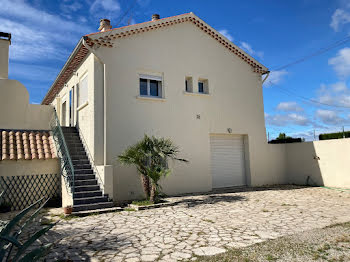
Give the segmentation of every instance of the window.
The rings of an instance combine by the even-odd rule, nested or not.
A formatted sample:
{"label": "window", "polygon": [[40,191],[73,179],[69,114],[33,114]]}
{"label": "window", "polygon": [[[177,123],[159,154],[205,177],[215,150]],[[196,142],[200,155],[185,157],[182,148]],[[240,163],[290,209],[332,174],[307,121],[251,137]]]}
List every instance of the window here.
{"label": "window", "polygon": [[192,77],[186,77],[185,80],[185,91],[188,92],[193,92],[193,86]]}
{"label": "window", "polygon": [[198,93],[205,94],[209,94],[208,84],[208,80],[204,79],[199,79],[198,82]]}
{"label": "window", "polygon": [[153,76],[140,75],[140,96],[156,97],[161,98],[162,96],[162,81],[161,77]]}
{"label": "window", "polygon": [[198,82],[198,92],[200,93],[204,93],[204,83],[202,82]]}
{"label": "window", "polygon": [[79,89],[79,95],[78,93],[79,101],[78,99],[79,103],[78,106],[80,106],[84,104],[84,103],[88,101],[88,76],[86,75],[80,82],[78,89]]}

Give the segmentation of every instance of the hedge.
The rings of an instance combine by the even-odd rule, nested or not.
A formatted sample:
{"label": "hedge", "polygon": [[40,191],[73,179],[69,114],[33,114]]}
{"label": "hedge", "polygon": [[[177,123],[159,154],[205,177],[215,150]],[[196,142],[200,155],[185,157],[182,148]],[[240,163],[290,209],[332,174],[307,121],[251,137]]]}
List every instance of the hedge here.
{"label": "hedge", "polygon": [[278,144],[291,143],[295,143],[302,142],[302,138],[289,138],[291,137],[284,139],[275,139],[268,142],[271,144]]}
{"label": "hedge", "polygon": [[324,134],[320,134],[319,136],[319,140],[338,139],[343,138],[343,134],[345,137],[345,138],[349,138],[350,136],[350,131],[346,131],[344,132],[330,133]]}

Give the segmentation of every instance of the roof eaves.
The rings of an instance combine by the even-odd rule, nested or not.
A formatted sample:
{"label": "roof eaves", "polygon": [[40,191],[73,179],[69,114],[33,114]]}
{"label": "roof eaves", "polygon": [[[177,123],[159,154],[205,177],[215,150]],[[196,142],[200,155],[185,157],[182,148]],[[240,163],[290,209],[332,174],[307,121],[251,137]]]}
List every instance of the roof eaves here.
{"label": "roof eaves", "polygon": [[63,67],[57,76],[55,80],[46,94],[41,103],[41,104],[45,104],[45,101],[51,93],[53,88],[54,88],[57,82],[62,75],[65,71],[77,53],[80,47],[82,46],[83,38],[79,38],[81,39],[79,41],[70,55],[67,60]]}

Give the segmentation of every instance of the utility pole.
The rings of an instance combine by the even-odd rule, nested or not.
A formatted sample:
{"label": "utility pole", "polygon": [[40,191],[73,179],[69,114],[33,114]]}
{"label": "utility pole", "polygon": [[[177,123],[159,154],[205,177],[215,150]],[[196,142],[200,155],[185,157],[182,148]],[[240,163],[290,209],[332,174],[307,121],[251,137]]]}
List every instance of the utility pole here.
{"label": "utility pole", "polygon": [[268,143],[269,141],[269,131],[268,133]]}
{"label": "utility pole", "polygon": [[345,138],[344,126],[342,127],[343,133],[343,138]]}

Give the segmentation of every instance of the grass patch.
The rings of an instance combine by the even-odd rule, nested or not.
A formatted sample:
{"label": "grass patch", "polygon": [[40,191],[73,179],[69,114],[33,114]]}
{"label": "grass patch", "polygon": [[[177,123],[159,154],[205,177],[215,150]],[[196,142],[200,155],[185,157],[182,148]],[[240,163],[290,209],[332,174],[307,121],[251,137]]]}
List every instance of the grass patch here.
{"label": "grass patch", "polygon": [[126,207],[128,208],[124,208],[124,211],[132,212],[133,211],[137,211],[133,208],[132,208]]}
{"label": "grass patch", "polygon": [[133,206],[134,205],[141,206],[147,206],[155,204],[149,200],[134,200],[136,201],[132,201]]}

